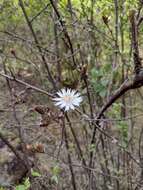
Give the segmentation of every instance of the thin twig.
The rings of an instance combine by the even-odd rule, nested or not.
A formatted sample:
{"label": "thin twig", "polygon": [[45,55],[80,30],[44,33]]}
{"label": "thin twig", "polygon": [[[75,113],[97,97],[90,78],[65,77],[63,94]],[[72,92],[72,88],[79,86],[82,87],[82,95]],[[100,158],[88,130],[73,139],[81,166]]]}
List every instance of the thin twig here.
{"label": "thin twig", "polygon": [[36,91],[49,96],[50,97],[55,97],[50,93],[37,87],[23,81],[14,77],[7,75],[1,72],[0,71],[0,75],[12,81],[14,81],[23,85]]}

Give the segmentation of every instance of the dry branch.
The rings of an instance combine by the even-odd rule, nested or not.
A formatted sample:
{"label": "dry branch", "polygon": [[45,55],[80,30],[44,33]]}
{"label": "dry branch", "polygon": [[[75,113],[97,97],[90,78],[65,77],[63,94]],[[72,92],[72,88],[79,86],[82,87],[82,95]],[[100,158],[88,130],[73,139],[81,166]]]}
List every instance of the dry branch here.
{"label": "dry branch", "polygon": [[54,96],[50,93],[37,87],[23,81],[19,79],[18,79],[15,77],[10,76],[5,74],[1,72],[0,71],[0,75],[12,81],[14,81],[27,87],[41,93],[46,95],[50,97],[52,97]]}
{"label": "dry branch", "polygon": [[[125,81],[120,87],[111,97],[108,101],[102,108],[98,114],[96,123],[95,123],[91,140],[91,145],[95,143],[95,137],[96,133],[97,125],[99,125],[99,121],[102,116],[103,116],[105,111],[118,99],[128,91],[132,89],[134,89],[139,88],[143,86],[143,75],[141,61],[139,54],[138,41],[138,28],[137,24],[135,11],[131,11],[130,14],[131,29],[132,37],[132,41],[133,55],[134,67],[135,75],[133,81]],[[91,152],[90,155],[89,167],[92,167],[93,163],[93,152]]]}

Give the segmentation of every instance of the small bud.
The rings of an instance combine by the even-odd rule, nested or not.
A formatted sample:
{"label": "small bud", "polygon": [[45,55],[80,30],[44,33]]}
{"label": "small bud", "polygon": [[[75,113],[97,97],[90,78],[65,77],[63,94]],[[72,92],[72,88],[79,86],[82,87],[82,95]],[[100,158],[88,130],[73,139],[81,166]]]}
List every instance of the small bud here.
{"label": "small bud", "polygon": [[39,143],[38,143],[34,145],[34,148],[36,152],[40,153],[44,153],[45,152],[43,144]]}
{"label": "small bud", "polygon": [[108,25],[109,19],[107,16],[102,16],[103,22],[106,24],[104,25]]}
{"label": "small bud", "polygon": [[13,49],[11,49],[10,52],[15,58],[16,56],[16,51]]}

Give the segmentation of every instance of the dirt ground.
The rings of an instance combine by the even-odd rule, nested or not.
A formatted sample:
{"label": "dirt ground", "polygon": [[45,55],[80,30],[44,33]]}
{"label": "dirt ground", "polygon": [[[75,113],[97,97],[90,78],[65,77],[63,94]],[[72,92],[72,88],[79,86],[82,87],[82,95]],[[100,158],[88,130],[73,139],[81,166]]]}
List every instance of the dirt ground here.
{"label": "dirt ground", "polygon": [[[22,139],[26,145],[27,151],[26,149],[27,155],[26,155],[33,165],[32,168],[42,174],[42,177],[36,178],[36,181],[33,177],[33,190],[39,190],[43,188],[40,187],[41,181],[46,181],[46,187],[50,186],[50,180],[52,173],[52,168],[55,166],[58,152],[59,152],[59,147],[61,136],[61,127],[55,122],[47,121],[43,119],[48,118],[34,110],[39,105],[38,109],[45,109],[45,104],[47,108],[45,100],[46,98],[41,99],[40,95],[36,95],[31,90],[25,91],[25,88],[16,84],[11,84],[15,86],[13,90],[14,98],[11,97],[4,79],[1,79],[0,92],[0,131],[4,136],[13,146],[19,153],[23,158],[23,154],[20,147],[21,141],[19,137],[19,130],[22,134]],[[13,188],[17,183],[20,183],[25,171],[21,163],[15,156],[5,143],[0,139],[0,186],[9,189]],[[66,169],[66,166],[63,167]]]}

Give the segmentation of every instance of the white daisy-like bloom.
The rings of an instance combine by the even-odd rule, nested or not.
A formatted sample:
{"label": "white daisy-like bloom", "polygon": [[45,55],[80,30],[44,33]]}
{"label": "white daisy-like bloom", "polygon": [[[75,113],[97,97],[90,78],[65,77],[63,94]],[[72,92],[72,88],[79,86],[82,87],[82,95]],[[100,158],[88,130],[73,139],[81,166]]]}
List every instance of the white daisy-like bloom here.
{"label": "white daisy-like bloom", "polygon": [[52,99],[55,101],[55,105],[62,109],[66,110],[64,111],[69,111],[70,109],[73,110],[75,109],[75,107],[79,106],[82,101],[82,96],[81,98],[80,92],[79,94],[76,90],[68,89],[62,89],[56,93],[57,96],[59,96]]}

